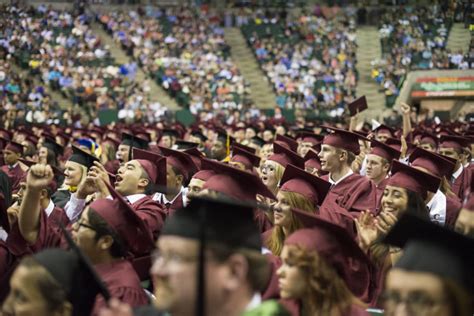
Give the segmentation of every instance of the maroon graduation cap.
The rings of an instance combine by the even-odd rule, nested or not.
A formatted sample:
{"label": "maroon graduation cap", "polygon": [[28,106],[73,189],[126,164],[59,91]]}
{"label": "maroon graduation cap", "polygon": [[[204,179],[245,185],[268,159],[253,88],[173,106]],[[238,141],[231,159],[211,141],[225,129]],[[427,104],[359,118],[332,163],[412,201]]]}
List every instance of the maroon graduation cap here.
{"label": "maroon graduation cap", "polygon": [[445,136],[441,136],[440,141],[439,147],[446,148],[452,148],[458,150],[462,150],[470,146],[470,140],[464,137],[458,136],[453,136],[443,135]]}
{"label": "maroon graduation cap", "polygon": [[455,163],[447,159],[442,156],[432,152],[420,148],[416,148],[409,158],[409,161],[412,167],[420,167],[427,170],[430,173],[441,178],[443,176],[450,180],[455,168]]}
{"label": "maroon graduation cap", "polygon": [[112,186],[106,183],[109,191],[113,198],[114,199],[98,199],[90,204],[90,209],[94,210],[98,215],[102,217],[107,224],[125,241],[129,249],[135,254],[148,254],[154,247],[153,237],[142,219],[137,215],[135,210],[131,206]]}
{"label": "maroon graduation cap", "polygon": [[298,230],[285,239],[285,245],[295,245],[303,248],[308,252],[312,251],[317,252],[318,256],[322,258],[328,266],[332,267],[346,284],[356,297],[362,297],[370,286],[372,273],[370,261],[355,241],[344,228],[338,225],[327,221],[316,215],[298,210],[292,210],[293,214],[299,219],[306,228]]}
{"label": "maroon graduation cap", "polygon": [[285,147],[286,148],[294,152],[296,152],[298,148],[298,143],[293,139],[289,137],[283,135],[277,134],[274,143],[275,145],[275,143]]}
{"label": "maroon graduation cap", "polygon": [[425,199],[427,195],[427,191],[435,193],[438,189],[441,182],[440,178],[421,171],[415,168],[409,166],[398,161],[394,160],[392,163],[391,174],[392,174],[388,181],[387,185],[394,186],[406,189],[419,194]]}
{"label": "maroon graduation cap", "polygon": [[174,150],[160,146],[158,147],[162,153],[166,158],[166,162],[178,170],[180,174],[184,175],[184,183],[186,183],[190,180],[192,176],[198,169],[190,155],[180,151]]}
{"label": "maroon graduation cap", "polygon": [[274,154],[269,157],[268,160],[271,160],[276,162],[285,167],[289,164],[292,164],[298,167],[303,168],[304,168],[304,159],[301,157],[295,152],[290,150],[284,146],[281,145],[277,143],[273,143]]}
{"label": "maroon graduation cap", "polygon": [[235,142],[232,146],[232,150],[234,148],[239,148],[251,153],[254,154],[256,153],[256,149],[239,143]]}
{"label": "maroon graduation cap", "polygon": [[232,156],[230,160],[230,161],[235,162],[242,163],[244,166],[246,171],[247,170],[252,171],[254,167],[258,167],[260,163],[260,157],[257,156],[253,154],[252,153],[238,147],[234,147],[232,152]]}
{"label": "maroon graduation cap", "polygon": [[165,188],[167,184],[166,158],[153,152],[140,149],[136,148],[133,148],[133,159],[138,161],[142,167],[147,173],[153,183],[161,188]]}
{"label": "maroon graduation cap", "polygon": [[300,194],[306,198],[314,203],[314,205],[321,205],[330,189],[331,185],[330,183],[299,168],[290,164],[287,166],[280,182],[280,190],[286,192],[295,192]]}
{"label": "maroon graduation cap", "polygon": [[373,130],[377,134],[388,134],[390,138],[391,137],[395,137],[396,131],[392,128],[384,124],[382,124]]}
{"label": "maroon graduation cap", "polygon": [[223,194],[229,197],[242,201],[248,201],[255,202],[257,194],[273,199],[276,199],[272,192],[264,185],[259,177],[253,173],[244,170],[238,169],[223,163],[207,159],[203,159],[202,166],[204,170],[213,170],[216,174],[208,179],[202,189],[209,189]]}
{"label": "maroon graduation cap", "polygon": [[378,156],[383,158],[390,162],[393,160],[398,160],[400,157],[401,153],[397,150],[384,143],[378,141],[372,138],[371,143],[371,149],[370,154]]}
{"label": "maroon graduation cap", "polygon": [[21,155],[23,154],[23,145],[20,144],[12,141],[9,141],[5,147],[4,150],[8,150],[14,153]]}
{"label": "maroon graduation cap", "polygon": [[361,138],[361,136],[349,131],[332,127],[321,126],[334,132],[333,133],[326,135],[323,141],[323,144],[346,150],[355,154],[357,156],[360,152],[359,138]]}
{"label": "maroon graduation cap", "polygon": [[368,108],[367,101],[365,95],[364,95],[351,102],[348,106],[350,117],[352,117]]}

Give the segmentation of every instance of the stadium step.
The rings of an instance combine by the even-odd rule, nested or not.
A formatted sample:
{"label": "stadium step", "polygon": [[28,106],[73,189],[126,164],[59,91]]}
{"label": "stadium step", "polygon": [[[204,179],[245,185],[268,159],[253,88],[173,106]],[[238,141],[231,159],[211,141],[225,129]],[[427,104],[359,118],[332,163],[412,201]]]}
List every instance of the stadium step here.
{"label": "stadium step", "polygon": [[469,46],[471,38],[468,28],[465,28],[463,23],[454,23],[452,27],[448,38],[447,47],[449,49],[453,52],[461,50],[465,53],[469,50]]}
{"label": "stadium step", "polygon": [[[170,97],[163,88],[158,85],[154,80],[150,78],[139,68],[137,72],[136,79],[138,83],[143,83],[147,79],[149,79],[151,84],[150,99],[153,102],[158,102],[163,105],[164,105],[170,110],[175,111],[180,109],[175,100]],[[132,62],[132,59],[127,56],[118,43],[116,43],[110,35],[106,32],[104,30],[100,24],[94,21],[91,26],[92,30],[97,34],[99,34],[105,45],[109,46],[111,54],[115,59],[117,63],[122,64],[126,64]]]}
{"label": "stadium step", "polygon": [[362,112],[361,116],[366,119],[380,119],[381,114],[387,111],[385,104],[385,94],[380,91],[380,87],[371,76],[372,67],[371,62],[375,59],[380,59],[382,52],[378,29],[372,26],[359,26],[357,29],[357,41],[358,47],[356,55],[357,55],[357,68],[359,75],[359,79],[356,91],[357,97],[364,95],[366,96],[369,110]]}
{"label": "stadium step", "polygon": [[34,86],[43,86],[51,98],[51,102],[59,104],[58,105],[61,110],[70,111],[72,110],[73,104],[72,100],[63,96],[61,93],[50,88],[50,86],[44,83],[40,80],[39,76],[32,76],[28,70],[20,68],[17,64],[12,63],[12,69],[23,78],[29,78],[33,80]]}
{"label": "stadium step", "polygon": [[276,96],[267,78],[263,73],[258,64],[252,51],[248,46],[246,41],[239,28],[225,28],[225,40],[231,47],[231,57],[238,67],[246,81],[250,84],[251,92],[251,97],[255,104],[258,108],[269,109],[274,108]]}

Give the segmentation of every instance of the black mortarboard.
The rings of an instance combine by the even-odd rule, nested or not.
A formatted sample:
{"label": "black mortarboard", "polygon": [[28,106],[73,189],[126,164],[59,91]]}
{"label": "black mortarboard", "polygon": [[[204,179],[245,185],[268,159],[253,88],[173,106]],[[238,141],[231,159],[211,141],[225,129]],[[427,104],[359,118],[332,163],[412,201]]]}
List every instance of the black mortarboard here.
{"label": "black mortarboard", "polygon": [[250,141],[260,147],[262,147],[266,143],[262,138],[258,136],[253,136],[255,137],[252,137]]}
{"label": "black mortarboard", "polygon": [[174,149],[182,151],[198,147],[199,145],[198,143],[182,140],[176,140],[175,145],[174,143],[175,148],[172,149]]}
{"label": "black mortarboard", "polygon": [[405,213],[394,226],[385,238],[384,242],[388,244],[403,248],[403,253],[399,261],[395,264],[395,268],[411,271],[429,273],[436,275],[440,277],[450,279],[471,292],[474,293],[474,275],[471,270],[474,265],[474,239],[468,237],[447,229],[411,214]]}
{"label": "black mortarboard", "polygon": [[48,136],[45,136],[44,141],[42,145],[56,154],[56,156],[59,156],[63,154],[64,150],[64,148],[55,141],[55,139]]}
{"label": "black mortarboard", "polygon": [[206,289],[205,280],[205,256],[206,244],[209,242],[216,242],[223,245],[228,249],[247,249],[260,251],[262,245],[260,233],[254,221],[254,205],[250,204],[243,204],[231,199],[224,198],[194,197],[186,208],[179,209],[170,217],[166,221],[160,236],[176,236],[199,241],[199,250],[197,278],[197,296],[196,311],[195,315],[200,316],[206,315],[205,298]]}
{"label": "black mortarboard", "polygon": [[181,137],[180,136],[180,135],[178,131],[174,129],[165,128],[164,130],[163,128],[163,134],[161,135],[165,136],[169,136],[177,138]]}
{"label": "black mortarboard", "polygon": [[221,142],[225,145],[227,144],[227,141],[229,141],[229,145],[231,145],[235,142],[235,138],[229,135],[228,134],[225,130],[218,130],[217,133],[217,140]]}
{"label": "black mortarboard", "polygon": [[260,235],[253,218],[253,204],[239,202],[235,199],[219,197],[219,199],[207,197],[195,197],[186,208],[177,210],[166,222],[160,236],[169,235],[174,235],[191,239],[199,239],[200,231],[199,224],[202,220],[205,224],[205,236],[207,241],[213,241],[221,243],[232,248],[245,248],[260,251],[262,246]]}
{"label": "black mortarboard", "polygon": [[128,146],[146,150],[148,147],[148,141],[144,139],[138,137],[134,135],[127,133],[123,132],[125,133],[122,133],[122,144],[124,145],[128,145]]}
{"label": "black mortarboard", "polygon": [[129,155],[128,159],[131,160],[132,158],[132,150],[133,148],[137,148],[145,150],[149,149],[148,148],[149,141],[131,134],[127,133],[123,132],[125,133],[122,133],[122,144],[130,146]]}
{"label": "black mortarboard", "polygon": [[98,158],[86,152],[75,146],[72,146],[73,152],[73,153],[69,159],[69,161],[75,162],[84,166],[88,169],[93,166],[95,161],[99,162]]}
{"label": "black mortarboard", "polygon": [[192,130],[190,134],[193,136],[198,138],[203,142],[207,141],[208,139],[202,132],[202,131],[198,129],[193,129],[195,130]]}

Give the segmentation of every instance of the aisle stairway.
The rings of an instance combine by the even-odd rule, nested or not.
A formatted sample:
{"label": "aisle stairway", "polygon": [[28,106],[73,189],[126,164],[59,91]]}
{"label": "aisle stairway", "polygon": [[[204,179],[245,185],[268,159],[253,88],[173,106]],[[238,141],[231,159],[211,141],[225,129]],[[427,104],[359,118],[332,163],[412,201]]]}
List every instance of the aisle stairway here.
{"label": "aisle stairway", "polygon": [[369,109],[360,114],[361,116],[370,119],[378,119],[381,114],[388,111],[385,105],[385,97],[384,93],[379,91],[380,87],[371,77],[371,72],[372,68],[371,63],[373,60],[381,58],[381,42],[380,44],[378,29],[372,26],[359,26],[357,29],[357,42],[358,46],[357,53],[357,68],[359,75],[359,79],[357,87],[357,97],[365,95],[367,99]]}
{"label": "aisle stairway", "polygon": [[33,82],[34,86],[43,86],[50,97],[52,102],[58,104],[60,109],[70,111],[73,105],[72,100],[63,96],[59,91],[55,91],[48,86],[50,85],[45,84],[41,81],[39,76],[32,76],[28,69],[23,69],[14,63],[12,63],[11,66],[14,72],[18,74],[23,78],[28,78],[34,81]]}
{"label": "aisle stairway", "polygon": [[471,38],[468,28],[464,28],[464,23],[454,23],[452,27],[449,35],[447,44],[447,48],[454,52],[455,51],[462,50],[464,53],[468,51]]}
{"label": "aisle stairway", "polygon": [[[101,37],[105,45],[109,46],[112,55],[115,59],[117,63],[121,64],[130,63],[131,60],[125,53],[121,48],[118,43],[116,43],[110,35],[105,32],[100,24],[94,21],[91,26],[92,30]],[[170,97],[163,88],[156,84],[156,82],[150,78],[151,85],[151,101],[159,103],[168,107],[168,109],[175,111],[180,109],[175,100]],[[137,73],[136,79],[139,83],[144,81],[148,77],[140,68]]]}
{"label": "aisle stairway", "polygon": [[257,107],[260,108],[267,109],[274,108],[275,104],[275,94],[267,78],[262,71],[252,51],[248,46],[244,37],[239,28],[225,28],[225,40],[231,47],[231,55],[233,60],[241,72],[243,76],[250,85],[251,91],[251,97]]}

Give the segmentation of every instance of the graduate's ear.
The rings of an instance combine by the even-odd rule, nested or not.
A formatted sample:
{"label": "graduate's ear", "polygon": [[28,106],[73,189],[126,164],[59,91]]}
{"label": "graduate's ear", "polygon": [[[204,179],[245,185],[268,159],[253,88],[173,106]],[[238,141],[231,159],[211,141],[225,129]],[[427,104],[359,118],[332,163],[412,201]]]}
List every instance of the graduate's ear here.
{"label": "graduate's ear", "polygon": [[383,168],[382,166],[384,172],[388,173],[390,169],[391,165],[389,162],[387,162],[383,164]]}
{"label": "graduate's ear", "polygon": [[348,157],[348,155],[347,151],[343,150],[339,150],[338,148],[337,152],[339,159],[339,161],[347,161]]}
{"label": "graduate's ear", "polygon": [[114,242],[113,238],[109,235],[105,235],[105,236],[100,237],[98,241],[97,240],[97,245],[99,249],[104,251],[111,248]]}
{"label": "graduate's ear", "polygon": [[49,198],[49,194],[47,189],[42,189],[40,193],[40,199]]}
{"label": "graduate's ear", "polygon": [[246,281],[248,273],[249,268],[249,264],[247,260],[244,255],[236,253],[230,256],[226,261],[226,265],[228,268],[228,273],[226,276],[227,280],[226,280],[225,284],[228,290],[233,290],[242,286],[242,283]]}
{"label": "graduate's ear", "polygon": [[144,189],[149,185],[150,181],[149,179],[145,178],[140,178],[138,182],[138,185],[139,187]]}
{"label": "graduate's ear", "polygon": [[176,179],[177,185],[178,183],[181,187],[183,185],[184,181],[184,176],[180,174],[181,175],[176,175]]}

